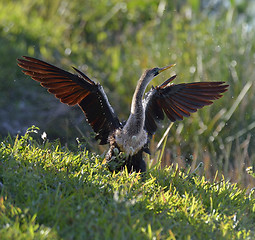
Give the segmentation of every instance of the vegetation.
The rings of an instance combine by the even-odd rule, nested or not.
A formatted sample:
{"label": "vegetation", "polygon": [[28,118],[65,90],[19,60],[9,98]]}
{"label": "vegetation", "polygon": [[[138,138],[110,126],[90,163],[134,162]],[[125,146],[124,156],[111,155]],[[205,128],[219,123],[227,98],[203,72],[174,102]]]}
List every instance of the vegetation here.
{"label": "vegetation", "polygon": [[220,181],[208,182],[204,176],[199,176],[196,171],[190,172],[185,172],[177,166],[171,166],[160,170],[160,164],[151,168],[143,175],[136,173],[129,174],[125,171],[112,175],[102,163],[102,158],[90,153],[86,150],[75,153],[65,148],[60,146],[58,142],[51,143],[45,138],[39,142],[33,139],[38,130],[34,127],[27,130],[26,134],[15,139],[9,137],[0,144],[0,187],[1,191],[0,202],[0,236],[2,240],[11,239],[130,239],[255,239],[255,205],[254,190],[247,192],[226,180],[222,176]]}
{"label": "vegetation", "polygon": [[[0,154],[0,239],[183,239],[255,239],[255,206],[254,191],[255,176],[254,165],[255,160],[254,139],[255,118],[254,57],[255,46],[254,37],[254,4],[252,0],[240,1],[226,0],[214,5],[213,1],[185,0],[178,1],[132,0],[122,2],[115,0],[82,1],[54,0],[1,0],[0,5],[0,64],[1,68],[0,85],[0,133],[1,137]],[[80,110],[76,108],[72,109],[61,104],[33,81],[24,76],[16,64],[16,59],[24,55],[38,57],[68,70],[73,64],[103,85],[112,104],[123,120],[127,118],[132,94],[138,78],[145,68],[176,63],[175,72],[178,76],[175,83],[199,81],[225,81],[231,86],[223,98],[181,122],[171,124],[167,121],[163,123],[164,127],[151,141],[151,156],[147,156],[148,172],[144,174],[123,172],[111,174],[103,164],[103,156],[94,153],[102,154],[106,148],[97,147]],[[170,72],[156,79],[152,85],[158,84],[174,73]],[[34,127],[25,130],[33,124],[39,126],[42,131]]]}
{"label": "vegetation", "polygon": [[[83,238],[83,234],[95,239],[103,236],[110,239],[128,238],[197,239],[254,239],[254,191],[249,189],[254,188],[255,137],[255,114],[254,110],[255,94],[254,80],[255,76],[254,0],[239,1],[227,0],[214,5],[211,1],[189,0],[176,1],[132,0],[120,2],[116,0],[82,1],[56,0],[52,1],[28,0],[1,0],[0,5],[0,64],[1,68],[0,85],[0,135],[2,140],[0,154],[0,239],[63,239]],[[122,172],[112,176],[102,164],[102,158],[90,152],[102,154],[106,148],[97,146],[80,110],[76,108],[72,109],[61,104],[33,81],[24,76],[16,64],[16,59],[23,55],[38,57],[71,71],[70,65],[78,67],[103,85],[110,101],[122,120],[127,118],[132,94],[138,78],[145,68],[176,63],[175,72],[178,76],[174,83],[201,81],[226,81],[230,86],[223,98],[181,122],[170,125],[161,145],[157,149],[157,145],[170,123],[164,121],[162,130],[152,140],[151,149],[152,155],[146,160],[151,169],[144,176]],[[31,138],[31,128],[26,134],[26,129],[35,123],[42,131]],[[159,84],[173,73],[168,72],[154,80],[153,85]],[[46,138],[41,145],[39,137],[45,131],[51,143]],[[203,161],[203,168],[198,168],[199,173],[193,171]],[[241,189],[233,182],[239,182]],[[13,140],[18,132],[20,136]]]}

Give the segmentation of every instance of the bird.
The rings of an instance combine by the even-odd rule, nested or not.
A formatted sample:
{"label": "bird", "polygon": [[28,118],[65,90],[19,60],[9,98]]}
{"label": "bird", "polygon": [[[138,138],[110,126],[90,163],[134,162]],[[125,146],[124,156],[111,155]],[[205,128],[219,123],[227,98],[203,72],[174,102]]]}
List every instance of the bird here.
{"label": "bird", "polygon": [[72,67],[75,73],[69,72],[44,61],[32,57],[24,56],[21,58],[17,59],[18,66],[22,68],[24,73],[36,81],[62,102],[70,106],[78,105],[82,110],[88,123],[96,134],[95,138],[102,145],[109,144],[109,149],[106,154],[104,159],[108,168],[112,172],[117,172],[127,167],[127,171],[146,172],[146,164],[143,158],[143,153],[149,153],[149,144],[152,137],[155,133],[160,122],[166,117],[172,122],[188,117],[193,113],[205,106],[212,104],[214,100],[221,98],[223,93],[227,91],[229,85],[222,81],[212,82],[197,82],[174,84],[171,82],[176,78],[176,74],[170,77],[159,86],[153,87],[146,93],[145,92],[148,85],[156,76],[168,69],[172,68],[176,64],[172,64],[162,68],[156,67],[145,70],[139,79],[132,98],[130,114],[128,118],[125,122],[121,122],[110,103],[104,90],[101,84],[94,81],[77,68]]}

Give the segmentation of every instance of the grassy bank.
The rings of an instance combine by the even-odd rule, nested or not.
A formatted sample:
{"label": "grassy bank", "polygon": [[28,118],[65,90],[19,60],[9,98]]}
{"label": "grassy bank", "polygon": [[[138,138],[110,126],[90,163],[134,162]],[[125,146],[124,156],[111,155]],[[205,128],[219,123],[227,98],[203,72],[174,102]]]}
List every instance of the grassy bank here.
{"label": "grassy bank", "polygon": [[20,136],[15,139],[8,138],[1,142],[0,149],[0,239],[7,239],[138,239],[254,239],[255,235],[254,223],[255,219],[255,201],[254,192],[239,188],[236,184],[232,184],[222,176],[220,181],[208,181],[204,176],[200,176],[197,172],[185,172],[176,165],[161,170],[159,165],[152,168],[142,176],[136,173],[130,174],[124,171],[113,175],[102,165],[102,158],[85,150],[78,153],[73,152],[60,146],[58,142],[51,143],[46,140],[39,143],[33,139],[35,130],[30,128],[24,136]]}

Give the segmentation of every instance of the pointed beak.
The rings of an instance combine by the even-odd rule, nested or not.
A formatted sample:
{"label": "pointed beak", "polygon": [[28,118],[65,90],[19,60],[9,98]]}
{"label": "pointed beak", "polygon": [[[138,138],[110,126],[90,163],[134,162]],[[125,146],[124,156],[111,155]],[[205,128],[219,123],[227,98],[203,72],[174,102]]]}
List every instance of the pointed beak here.
{"label": "pointed beak", "polygon": [[171,64],[171,65],[161,68],[158,70],[158,73],[160,73],[175,66],[177,64]]}

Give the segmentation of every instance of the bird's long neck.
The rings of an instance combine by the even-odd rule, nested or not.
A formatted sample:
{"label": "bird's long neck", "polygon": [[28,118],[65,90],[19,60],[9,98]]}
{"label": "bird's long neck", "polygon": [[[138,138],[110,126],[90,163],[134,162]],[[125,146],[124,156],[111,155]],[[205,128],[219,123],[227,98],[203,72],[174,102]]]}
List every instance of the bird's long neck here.
{"label": "bird's long neck", "polygon": [[142,102],[144,93],[147,86],[152,79],[151,77],[146,77],[146,74],[144,73],[139,80],[132,99],[131,110],[131,112],[127,122],[125,126],[125,129],[129,132],[131,132],[135,134],[139,133],[143,128],[144,125],[145,115],[143,104]]}
{"label": "bird's long neck", "polygon": [[136,115],[141,113],[143,109],[143,107],[142,102],[144,93],[147,86],[149,82],[150,81],[145,81],[145,80],[142,76],[139,80],[137,85],[132,99],[131,110],[131,114],[135,114]]}

